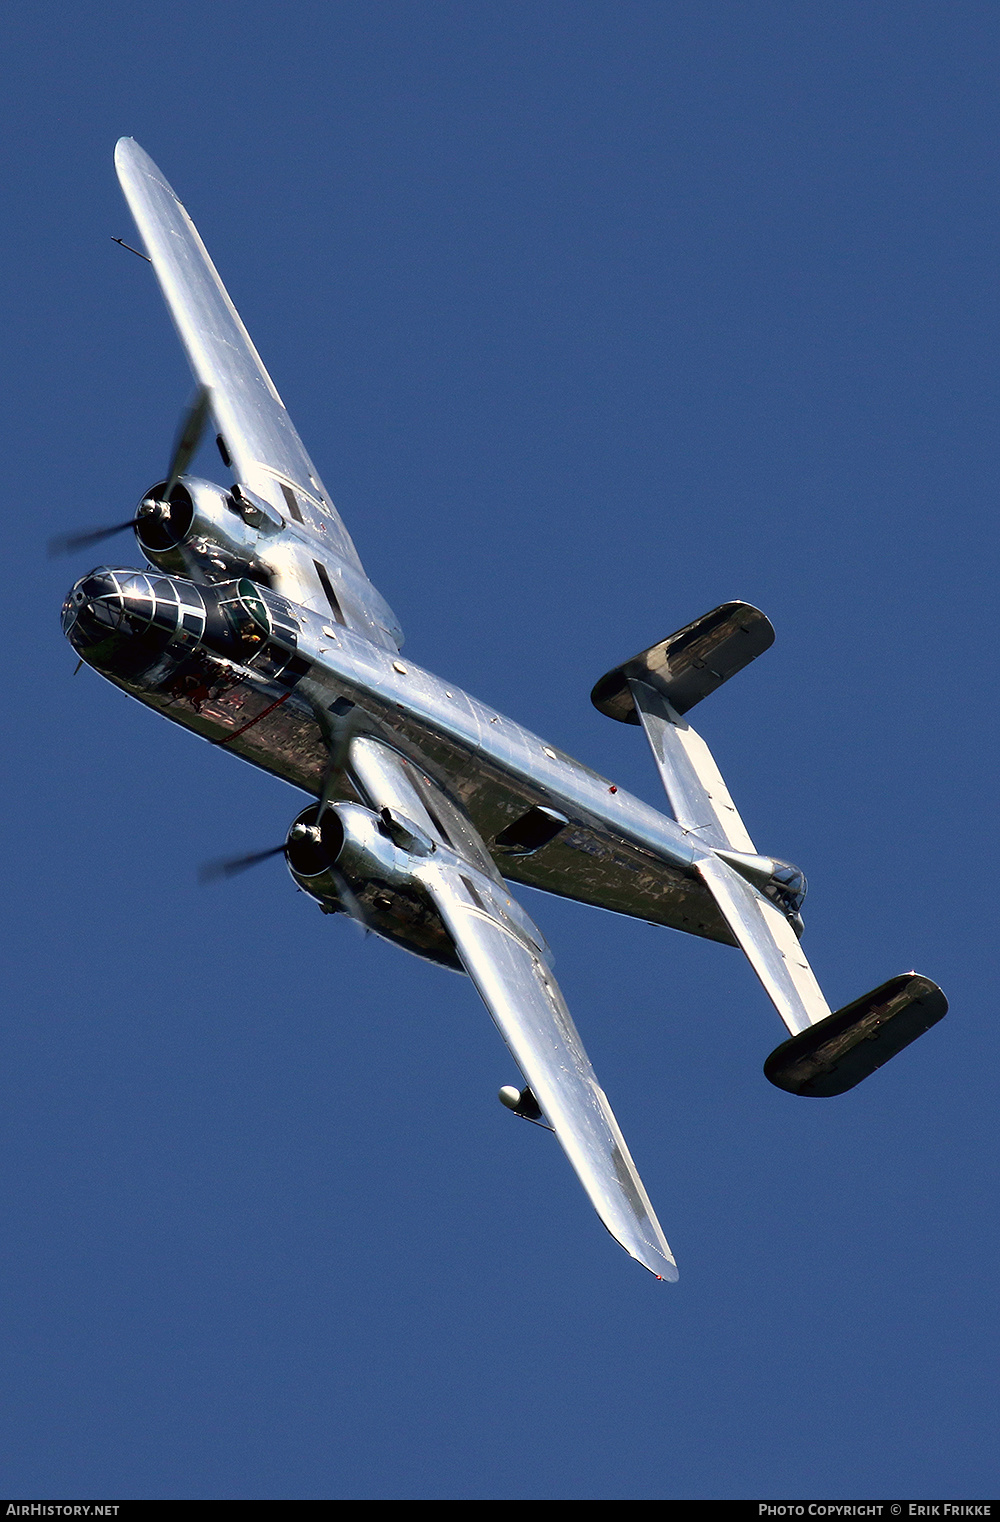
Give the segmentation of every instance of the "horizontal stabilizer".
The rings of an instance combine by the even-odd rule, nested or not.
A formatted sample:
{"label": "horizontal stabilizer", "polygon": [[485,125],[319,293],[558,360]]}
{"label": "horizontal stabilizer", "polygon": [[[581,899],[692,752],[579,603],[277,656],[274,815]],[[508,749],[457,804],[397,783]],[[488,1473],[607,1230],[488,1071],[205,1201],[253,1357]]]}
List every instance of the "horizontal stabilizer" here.
{"label": "horizontal stabilizer", "polygon": [[775,636],[767,617],[746,603],[727,603],[603,677],[591,693],[595,706],[610,717],[643,727],[676,821],[704,850],[692,863],[737,944],[743,951],[792,1036],[769,1056],[763,1071],[773,1084],[791,1093],[819,1097],[835,1096],[854,1087],[944,1016],[948,1001],[935,983],[914,973],[899,976],[833,1014],[799,944],[804,877],[789,864],[758,854],[706,743],[684,718],[685,712],[769,647]]}
{"label": "horizontal stabilizer", "polygon": [[773,628],[764,613],[746,603],[735,601],[723,604],[605,675],[594,687],[591,699],[600,712],[623,723],[640,724],[629,685],[630,679],[642,681],[665,697],[677,713],[682,715],[769,648],[775,637]]}
{"label": "horizontal stabilizer", "polygon": [[680,825],[698,838],[704,845],[755,856],[755,848],[707,744],[660,692],[645,683],[630,678],[629,688],[675,818]]}
{"label": "horizontal stabilizer", "polygon": [[788,919],[779,907],[718,856],[706,854],[696,865],[696,869],[714,899],[736,942],[744,952],[768,995],[793,1037],[805,1035],[824,1024],[830,1015],[830,1010]]}
{"label": "horizontal stabilizer", "polygon": [[765,1076],[775,1085],[790,1093],[813,1097],[832,1097],[850,1090],[941,1019],[949,1007],[941,988],[925,977],[912,973],[895,977],[868,994],[783,1042],[768,1058],[764,1066]]}

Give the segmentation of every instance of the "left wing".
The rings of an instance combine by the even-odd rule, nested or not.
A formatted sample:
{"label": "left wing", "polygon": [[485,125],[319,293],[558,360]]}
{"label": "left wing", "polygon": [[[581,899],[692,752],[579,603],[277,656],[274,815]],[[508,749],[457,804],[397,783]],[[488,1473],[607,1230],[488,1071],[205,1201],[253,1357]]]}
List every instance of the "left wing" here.
{"label": "left wing", "polygon": [[358,554],[320,479],[188,213],[154,162],[132,138],[121,138],[116,146],[115,163],[124,195],[144,241],[163,295],[196,378],[211,391],[211,406],[238,480],[296,521],[322,535],[327,547],[357,571],[362,569]]}
{"label": "left wing", "polygon": [[627,1251],[660,1279],[677,1280],[677,1267],[605,1094],[601,1089],[552,972],[546,943],[528,915],[511,896],[470,823],[440,788],[408,761],[375,739],[360,736],[351,745],[350,772],[360,791],[374,807],[418,826],[435,841],[435,851],[415,862],[414,874],[434,903],[454,941],[456,950],[605,1227]]}
{"label": "left wing", "polygon": [[153,161],[133,139],[122,138],[117,145],[115,159],[121,185],[193,371],[209,401],[224,452],[241,488],[267,503],[285,532],[268,539],[262,558],[274,578],[272,585],[286,596],[350,626],[384,648],[397,649],[403,638],[394,614],[365,575],[352,540],[327,493],[189,215]]}

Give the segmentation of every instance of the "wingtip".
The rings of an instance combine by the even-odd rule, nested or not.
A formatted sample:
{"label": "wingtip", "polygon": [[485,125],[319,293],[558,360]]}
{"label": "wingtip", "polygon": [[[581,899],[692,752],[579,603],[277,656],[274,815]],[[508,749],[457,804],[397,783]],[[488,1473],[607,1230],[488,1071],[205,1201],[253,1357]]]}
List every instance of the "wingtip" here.
{"label": "wingtip", "polygon": [[176,201],[176,194],[164,177],[161,170],[139,143],[133,137],[123,136],[117,142],[114,155],[115,168],[126,199],[132,206],[132,196],[138,191],[148,188],[150,184],[158,186]]}
{"label": "wingtip", "polygon": [[647,1254],[640,1254],[632,1248],[625,1248],[635,1261],[648,1270],[658,1282],[676,1283],[680,1275],[675,1261],[672,1256],[666,1256],[657,1250],[653,1250]]}
{"label": "wingtip", "polygon": [[133,171],[143,151],[135,139],[129,136],[121,136],[116,143],[114,153],[114,165],[120,181],[124,182],[124,177]]}

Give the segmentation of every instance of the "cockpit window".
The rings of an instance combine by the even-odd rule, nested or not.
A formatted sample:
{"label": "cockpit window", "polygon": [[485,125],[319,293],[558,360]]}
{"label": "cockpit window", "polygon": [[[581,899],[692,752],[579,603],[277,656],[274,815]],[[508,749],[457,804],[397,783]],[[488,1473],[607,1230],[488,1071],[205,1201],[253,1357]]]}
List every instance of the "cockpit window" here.
{"label": "cockpit window", "polygon": [[271,636],[272,624],[268,608],[255,584],[248,579],[241,579],[235,586],[235,595],[221,600],[220,606],[230,626],[243,645],[253,648],[259,648]]}
{"label": "cockpit window", "polygon": [[240,597],[254,621],[262,631],[265,636],[269,636],[272,628],[270,615],[267,607],[260,595],[259,590],[253,582],[247,579],[241,579],[238,584],[238,590]]}

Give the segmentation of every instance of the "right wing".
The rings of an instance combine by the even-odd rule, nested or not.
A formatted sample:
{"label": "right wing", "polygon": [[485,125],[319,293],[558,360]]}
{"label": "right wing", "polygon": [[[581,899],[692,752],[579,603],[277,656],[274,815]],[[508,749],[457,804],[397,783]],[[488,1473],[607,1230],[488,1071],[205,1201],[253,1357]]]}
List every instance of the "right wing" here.
{"label": "right wing", "polygon": [[659,1278],[677,1280],[676,1265],[605,1094],[600,1087],[559,988],[538,953],[515,924],[497,914],[492,897],[460,863],[428,858],[417,874],[434,901],[454,941],[459,956],[606,1228],[627,1251]]}
{"label": "right wing", "polygon": [[361,736],[352,741],[349,766],[352,778],[369,804],[419,828],[436,843],[432,854],[415,859],[415,875],[433,901],[453,939],[458,954],[605,1227],[629,1253],[658,1277],[673,1281],[678,1277],[675,1262],[607,1099],[597,1080],[552,972],[546,941],[498,874],[471,823],[446,794],[414,764],[371,736]]}

